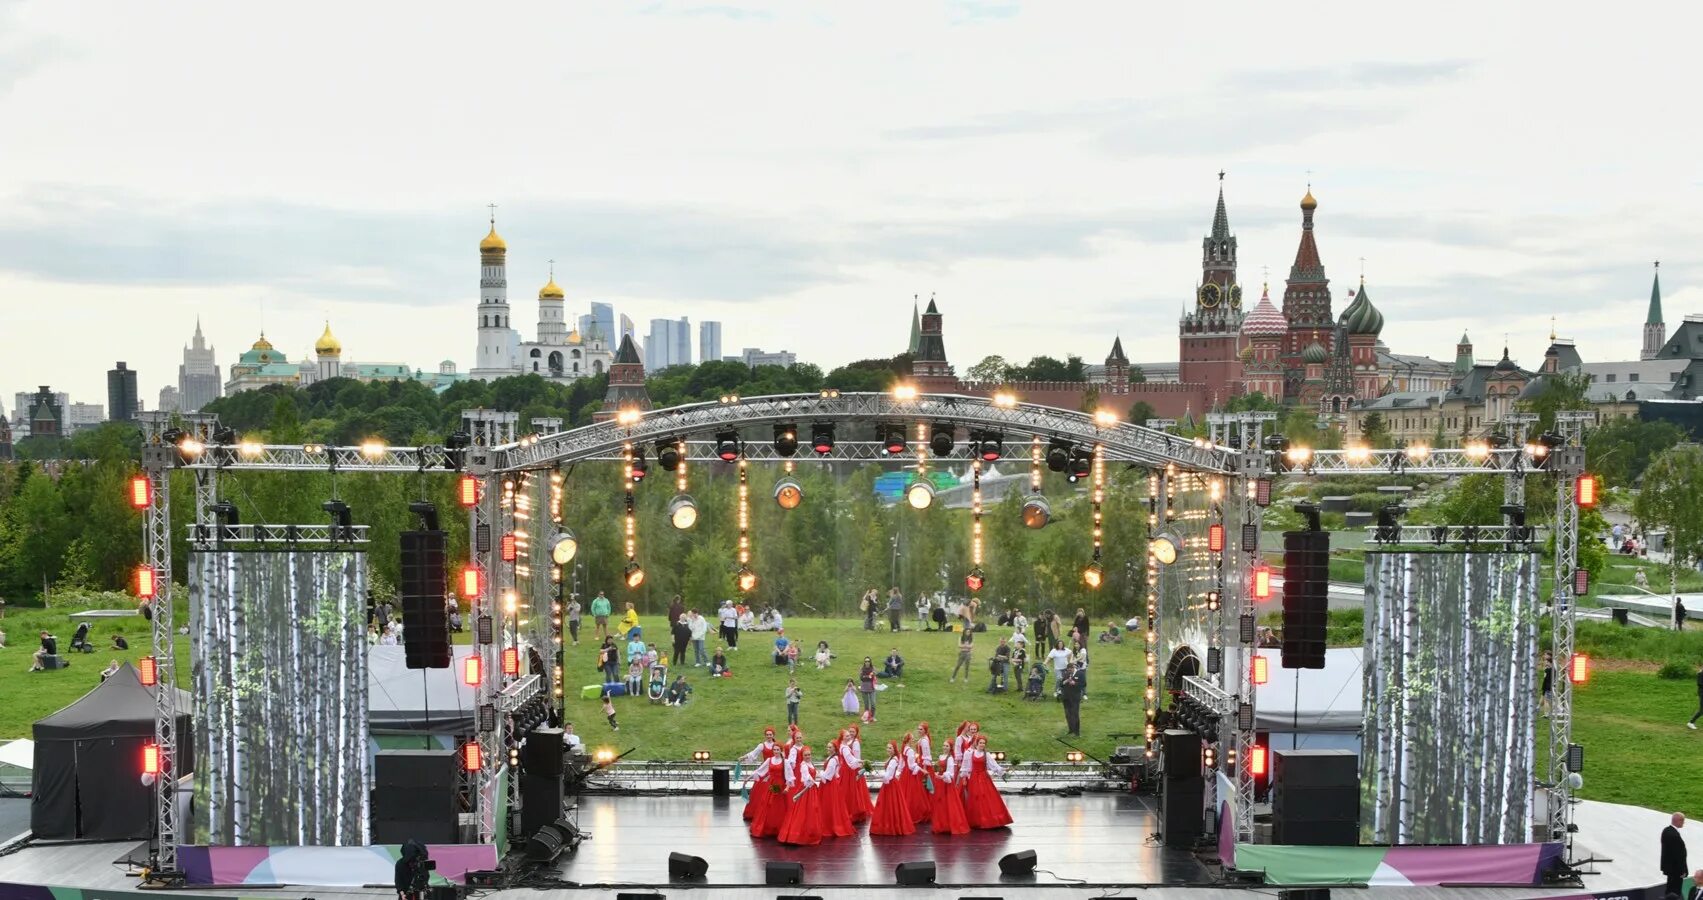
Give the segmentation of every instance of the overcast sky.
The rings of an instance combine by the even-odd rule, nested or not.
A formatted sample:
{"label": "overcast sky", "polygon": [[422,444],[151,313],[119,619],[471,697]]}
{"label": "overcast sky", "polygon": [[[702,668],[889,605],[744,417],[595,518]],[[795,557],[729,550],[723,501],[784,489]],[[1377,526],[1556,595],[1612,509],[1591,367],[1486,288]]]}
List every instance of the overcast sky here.
{"label": "overcast sky", "polygon": [[946,318],[946,349],[961,371],[986,354],[1103,357],[1116,333],[1136,361],[1176,359],[1175,318],[1191,297],[1221,169],[1250,300],[1267,265],[1278,294],[1298,242],[1298,202],[1310,178],[1318,201],[1317,238],[1341,310],[1362,266],[1393,350],[1449,359],[1462,329],[1493,359],[1506,333],[1520,362],[1537,365],[1554,315],[1587,360],[1636,358],[1654,259],[1661,259],[1668,322],[1703,308],[1699,14],[1696,4],[1384,4],[964,2],[730,3],[111,3],[0,1],[0,404],[40,383],[104,404],[104,371],[120,358],[136,369],[148,408],[175,370],[198,315],[227,368],[261,329],[293,359],[308,349],[328,316],[350,360],[471,365],[485,203],[508,242],[512,318],[529,338],[551,257],[572,316],[603,299],[644,326],[653,317],[723,320],[725,350],[787,348],[824,367],[904,349],[913,294],[936,294]]}

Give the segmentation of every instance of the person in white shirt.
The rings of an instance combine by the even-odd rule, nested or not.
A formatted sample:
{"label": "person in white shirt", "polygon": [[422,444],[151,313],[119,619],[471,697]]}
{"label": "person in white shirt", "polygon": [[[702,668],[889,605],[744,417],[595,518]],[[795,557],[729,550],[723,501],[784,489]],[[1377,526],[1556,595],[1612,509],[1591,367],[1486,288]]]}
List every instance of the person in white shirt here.
{"label": "person in white shirt", "polygon": [[917,621],[919,630],[928,630],[928,619],[931,608],[931,604],[926,594],[919,594],[915,604]]}
{"label": "person in white shirt", "polygon": [[569,722],[563,724],[563,732],[562,739],[565,747],[571,752],[577,753],[583,751],[583,741],[574,731],[573,723]]}
{"label": "person in white shirt", "polygon": [[739,614],[731,600],[724,600],[718,611],[719,631],[722,643],[730,649],[737,650],[739,623]]}
{"label": "person in white shirt", "polygon": [[1057,685],[1062,681],[1065,670],[1069,665],[1071,660],[1071,653],[1064,648],[1062,644],[1055,643],[1054,648],[1045,656],[1055,675],[1055,696],[1058,695]]}
{"label": "person in white shirt", "polygon": [[688,611],[688,621],[689,635],[694,656],[694,667],[702,667],[707,666],[709,662],[705,647],[705,639],[708,628],[708,620],[695,609]]}

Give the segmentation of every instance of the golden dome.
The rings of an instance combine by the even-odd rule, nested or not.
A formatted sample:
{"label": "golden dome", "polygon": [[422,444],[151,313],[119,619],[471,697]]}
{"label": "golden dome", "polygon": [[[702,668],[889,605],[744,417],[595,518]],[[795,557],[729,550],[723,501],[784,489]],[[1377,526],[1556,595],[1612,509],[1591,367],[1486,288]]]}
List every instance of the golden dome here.
{"label": "golden dome", "polygon": [[256,350],[273,350],[274,346],[265,338],[264,332],[261,332],[259,339],[253,345],[251,349]]}
{"label": "golden dome", "polygon": [[493,224],[489,233],[480,243],[480,248],[481,252],[495,252],[506,253],[506,242],[496,232]]}
{"label": "golden dome", "polygon": [[582,344],[583,340],[579,331],[576,327],[567,334],[566,341],[568,344],[577,345]]}
{"label": "golden dome", "polygon": [[565,295],[563,290],[554,282],[553,278],[540,290],[538,296],[540,300],[549,299],[563,299]]}
{"label": "golden dome", "polygon": [[1301,201],[1300,206],[1302,210],[1315,210],[1318,204],[1311,192],[1309,187],[1307,193]]}
{"label": "golden dome", "polygon": [[316,353],[320,355],[339,355],[341,351],[341,344],[333,334],[327,322],[323,333],[314,346]]}

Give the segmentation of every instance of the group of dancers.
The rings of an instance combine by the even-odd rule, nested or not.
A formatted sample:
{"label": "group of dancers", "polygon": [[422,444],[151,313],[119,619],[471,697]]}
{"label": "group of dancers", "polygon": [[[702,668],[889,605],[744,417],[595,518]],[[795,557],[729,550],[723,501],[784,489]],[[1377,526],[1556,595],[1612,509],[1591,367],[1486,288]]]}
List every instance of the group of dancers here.
{"label": "group of dancers", "polygon": [[936,760],[927,721],[899,740],[890,741],[880,789],[872,804],[864,771],[860,727],[854,724],[836,734],[819,765],[797,724],[789,725],[787,742],[778,742],[774,727],[765,728],[764,740],[741,760],[754,765],[749,781],[749,797],[743,815],[752,837],[774,838],[787,845],[817,845],[826,837],[855,837],[857,823],[868,820],[870,835],[910,835],[924,823],[936,834],[964,835],[973,829],[998,829],[1013,821],[991,778],[1005,771],[987,749],[987,741],[976,722],[961,723],[946,752]]}

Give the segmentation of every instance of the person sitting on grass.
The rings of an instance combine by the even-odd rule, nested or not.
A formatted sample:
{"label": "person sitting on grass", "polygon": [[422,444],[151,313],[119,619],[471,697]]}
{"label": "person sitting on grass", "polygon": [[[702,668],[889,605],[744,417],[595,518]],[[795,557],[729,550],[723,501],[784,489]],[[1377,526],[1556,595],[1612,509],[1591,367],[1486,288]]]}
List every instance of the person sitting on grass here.
{"label": "person sitting on grass", "polygon": [[905,661],[895,646],[884,662],[884,666],[881,676],[888,678],[902,678]]}
{"label": "person sitting on grass", "polygon": [[818,670],[826,669],[830,666],[833,656],[830,651],[829,644],[825,641],[819,641],[815,656],[815,662]]}
{"label": "person sitting on grass", "polygon": [[783,630],[778,632],[773,644],[774,648],[773,655],[773,664],[777,666],[787,665],[786,652],[791,642]]}
{"label": "person sitting on grass", "polygon": [[127,641],[122,634],[114,634],[112,637],[112,649],[128,651],[129,647]]}
{"label": "person sitting on grass", "polygon": [[112,659],[106,668],[101,671],[100,678],[103,682],[121,670],[121,663],[116,659]]}
{"label": "person sitting on grass", "polygon": [[678,707],[684,704],[693,690],[686,680],[683,674],[679,674],[669,686],[664,694],[664,701],[665,705]]}
{"label": "person sitting on grass", "polygon": [[1108,623],[1105,630],[1100,633],[1098,637],[1098,643],[1107,643],[1122,644],[1122,637],[1119,628],[1115,623]]}
{"label": "person sitting on grass", "polygon": [[45,670],[45,657],[57,655],[57,639],[46,631],[41,631],[40,636],[40,647],[33,653],[33,664],[29,672]]}
{"label": "person sitting on grass", "polygon": [[713,655],[710,664],[710,677],[721,677],[729,672],[725,648],[718,646],[716,653]]}
{"label": "person sitting on grass", "polygon": [[632,602],[628,602],[619,624],[619,633],[626,634],[631,634],[633,630],[639,627],[639,618],[634,605]]}

